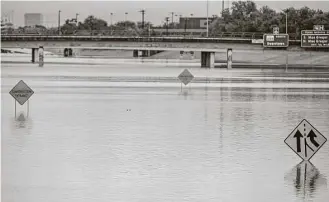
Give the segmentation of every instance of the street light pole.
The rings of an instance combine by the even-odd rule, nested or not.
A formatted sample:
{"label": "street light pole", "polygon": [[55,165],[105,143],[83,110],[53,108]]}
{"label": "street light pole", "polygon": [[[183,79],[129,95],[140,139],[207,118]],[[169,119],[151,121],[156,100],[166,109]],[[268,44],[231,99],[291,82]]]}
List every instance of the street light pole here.
{"label": "street light pole", "polygon": [[166,22],[166,26],[167,24],[166,29],[166,33],[168,37],[168,31],[169,21],[169,17],[167,17],[165,18]]}
{"label": "street light pole", "polygon": [[111,28],[113,24],[112,25],[112,21],[113,13],[110,13],[111,17],[110,22],[111,24]]}
{"label": "street light pole", "polygon": [[209,9],[208,4],[208,0],[207,1],[207,38],[209,35],[209,23],[208,10]]}
{"label": "street light pole", "polygon": [[286,34],[288,34],[288,15],[287,11],[284,11],[283,9],[279,9],[285,14],[286,20],[285,18],[286,23],[285,28],[286,26]]}
{"label": "street light pole", "polygon": [[286,34],[288,34],[288,15],[289,14],[285,13],[286,17]]}
{"label": "street light pole", "polygon": [[59,10],[58,13],[58,35],[60,35],[60,16],[61,10]]}
{"label": "street light pole", "polygon": [[174,15],[175,13],[174,12],[170,12],[170,13],[172,16],[172,25],[173,27],[171,28],[174,28]]}

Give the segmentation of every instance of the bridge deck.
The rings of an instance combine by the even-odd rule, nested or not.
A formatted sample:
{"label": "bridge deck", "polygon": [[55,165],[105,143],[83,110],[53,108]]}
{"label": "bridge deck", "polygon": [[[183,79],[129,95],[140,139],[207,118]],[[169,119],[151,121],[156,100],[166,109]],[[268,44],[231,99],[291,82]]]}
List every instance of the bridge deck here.
{"label": "bridge deck", "polygon": [[[62,36],[54,35],[56,36],[35,35],[31,36],[11,35],[1,36],[1,41],[111,41],[134,42],[171,42],[176,43],[174,42],[185,43],[183,42],[192,43],[237,43],[252,44],[252,38],[229,38],[225,37],[223,38],[189,37],[137,37],[115,36]],[[298,45],[300,42],[300,40],[290,40],[289,43],[293,45]]]}

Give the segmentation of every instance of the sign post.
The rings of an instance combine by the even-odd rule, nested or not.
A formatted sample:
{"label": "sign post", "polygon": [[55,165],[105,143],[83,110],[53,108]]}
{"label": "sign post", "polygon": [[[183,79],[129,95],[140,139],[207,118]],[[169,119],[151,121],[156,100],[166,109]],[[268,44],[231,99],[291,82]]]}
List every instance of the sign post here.
{"label": "sign post", "polygon": [[233,53],[231,48],[227,49],[227,69],[232,69]]}
{"label": "sign post", "polygon": [[289,35],[287,34],[264,34],[263,37],[263,47],[288,47],[289,45]]}
{"label": "sign post", "polygon": [[279,34],[279,27],[273,27],[273,34]]}
{"label": "sign post", "polygon": [[[178,78],[181,82],[181,85],[183,82],[185,86],[186,85],[190,83],[194,78],[194,77],[186,68],[178,77]],[[182,84],[181,86],[181,91],[182,89]]]}
{"label": "sign post", "polygon": [[29,101],[28,101],[30,97],[34,94],[34,92],[23,80],[19,81],[9,93],[11,95],[12,95],[15,100],[15,119],[16,117],[16,103],[17,101],[20,105],[24,105],[24,104],[27,100],[27,118],[29,114]]}
{"label": "sign post", "polygon": [[309,161],[318,150],[324,145],[327,140],[320,132],[311,125],[308,121],[304,119],[300,123],[289,135],[285,140],[284,142],[304,161]]}
{"label": "sign post", "polygon": [[329,30],[302,30],[301,33],[301,47],[304,48],[312,47],[315,48],[329,48]]}
{"label": "sign post", "polygon": [[39,67],[43,67],[44,63],[44,50],[42,46],[40,46],[39,49],[38,54],[39,52]]}

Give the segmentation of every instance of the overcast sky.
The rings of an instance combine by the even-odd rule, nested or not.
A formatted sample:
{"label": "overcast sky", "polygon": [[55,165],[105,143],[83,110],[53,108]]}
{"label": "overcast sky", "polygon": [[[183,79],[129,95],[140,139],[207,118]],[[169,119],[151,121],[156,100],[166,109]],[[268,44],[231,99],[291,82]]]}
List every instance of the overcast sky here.
{"label": "overcast sky", "polygon": [[[78,19],[83,20],[90,14],[108,21],[110,24],[110,12],[114,13],[113,19],[113,23],[124,20],[125,16],[124,12],[128,12],[127,20],[141,21],[141,14],[138,12],[141,8],[146,10],[145,20],[150,21],[154,24],[159,24],[163,22],[165,17],[170,16],[169,12],[174,12],[186,16],[192,14],[195,16],[206,16],[207,4],[207,0],[197,1],[165,1],[155,0],[151,1],[1,1],[1,16],[13,16],[13,21],[16,26],[20,26],[24,25],[24,13],[42,13],[44,17],[44,25],[49,26],[56,26],[58,23],[58,10],[61,10],[61,22],[68,18],[74,18],[76,13],[80,13]],[[329,0],[317,1],[278,1],[255,1],[259,7],[265,5],[277,10],[292,6],[292,7],[299,8],[305,6],[315,9],[321,9],[325,11],[329,11]],[[215,14],[220,15],[222,7],[222,0],[213,1],[209,0],[209,16]],[[225,0],[225,7],[227,7],[231,4],[232,0]],[[174,20],[177,21],[178,17]]]}

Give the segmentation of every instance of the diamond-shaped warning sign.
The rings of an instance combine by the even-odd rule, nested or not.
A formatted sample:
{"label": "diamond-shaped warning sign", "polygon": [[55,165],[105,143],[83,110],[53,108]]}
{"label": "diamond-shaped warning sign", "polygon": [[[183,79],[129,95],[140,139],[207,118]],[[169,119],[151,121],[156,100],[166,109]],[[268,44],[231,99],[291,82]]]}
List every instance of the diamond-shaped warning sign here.
{"label": "diamond-shaped warning sign", "polygon": [[327,140],[322,134],[311,125],[308,121],[304,119],[301,122],[289,135],[285,140],[284,142],[300,157],[304,160],[306,161],[310,160],[317,151],[324,145]]}
{"label": "diamond-shaped warning sign", "polygon": [[180,81],[186,85],[192,81],[194,77],[186,68],[178,77]]}
{"label": "diamond-shaped warning sign", "polygon": [[11,95],[12,95],[17,102],[22,105],[34,94],[34,92],[25,82],[21,80],[16,85],[9,93]]}

